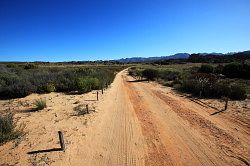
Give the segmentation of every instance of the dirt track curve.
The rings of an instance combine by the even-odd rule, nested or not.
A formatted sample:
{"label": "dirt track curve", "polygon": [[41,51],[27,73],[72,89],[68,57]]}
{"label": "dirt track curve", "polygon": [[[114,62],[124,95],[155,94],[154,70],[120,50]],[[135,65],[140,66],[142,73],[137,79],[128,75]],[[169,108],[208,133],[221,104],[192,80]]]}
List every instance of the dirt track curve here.
{"label": "dirt track curve", "polygon": [[[162,87],[156,83],[140,82],[136,81],[131,77],[127,76],[126,70],[118,73],[110,89],[104,93],[106,93],[96,107],[97,111],[93,119],[84,130],[85,134],[83,138],[72,139],[72,142],[77,141],[74,143],[66,142],[67,149],[65,153],[60,153],[50,165],[94,165],[116,166],[129,165],[150,165],[154,166],[173,165],[249,165],[250,155],[249,121],[240,123],[227,117],[225,113],[212,116],[210,114],[216,111],[215,110],[202,104],[202,102],[194,102],[187,98],[176,94],[171,89]],[[66,135],[65,139],[69,139]],[[74,137],[74,134],[69,136]],[[53,158],[53,156],[48,157]]]}

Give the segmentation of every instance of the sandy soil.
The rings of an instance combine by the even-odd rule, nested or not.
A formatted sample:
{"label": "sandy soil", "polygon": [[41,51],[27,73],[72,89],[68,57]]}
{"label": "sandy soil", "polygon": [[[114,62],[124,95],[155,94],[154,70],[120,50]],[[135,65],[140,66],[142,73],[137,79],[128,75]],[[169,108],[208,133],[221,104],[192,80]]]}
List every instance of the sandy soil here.
{"label": "sandy soil", "polygon": [[[217,100],[200,100],[191,98],[185,95],[179,94],[168,88],[153,82],[138,82],[126,75],[126,71],[119,72],[110,88],[104,91],[104,94],[99,96],[99,101],[96,101],[96,92],[80,95],[68,95],[57,93],[39,95],[35,94],[29,96],[25,98],[5,101],[0,101],[0,112],[12,111],[16,112],[15,118],[19,124],[25,124],[25,130],[26,135],[20,139],[10,142],[0,146],[0,164],[19,165],[154,165],[152,166],[172,165],[249,165],[250,161],[250,111],[249,100],[238,102],[229,102],[228,110],[223,112],[219,112],[224,106],[224,102]],[[44,153],[28,154],[26,153],[39,150],[46,150],[60,147],[57,132],[62,131],[64,135],[66,146],[65,152],[61,151],[53,151]],[[32,102],[39,98],[46,98],[48,105],[47,109],[37,112],[28,112],[32,107]],[[89,104],[91,109],[91,113],[83,116],[76,116],[73,110],[73,108],[81,104]]]}

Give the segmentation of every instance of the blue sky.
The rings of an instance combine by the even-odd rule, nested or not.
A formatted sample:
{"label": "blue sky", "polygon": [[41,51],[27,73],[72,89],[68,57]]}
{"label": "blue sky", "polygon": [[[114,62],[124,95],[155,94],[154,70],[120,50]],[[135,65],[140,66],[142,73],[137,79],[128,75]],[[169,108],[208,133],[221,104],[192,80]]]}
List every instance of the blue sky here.
{"label": "blue sky", "polygon": [[57,61],[115,59],[138,56],[142,57],[170,55],[181,52],[193,53],[204,52],[220,52],[224,53],[229,52],[250,50],[250,0],[123,0],[102,0],[104,1],[91,0],[0,0],[0,61]]}

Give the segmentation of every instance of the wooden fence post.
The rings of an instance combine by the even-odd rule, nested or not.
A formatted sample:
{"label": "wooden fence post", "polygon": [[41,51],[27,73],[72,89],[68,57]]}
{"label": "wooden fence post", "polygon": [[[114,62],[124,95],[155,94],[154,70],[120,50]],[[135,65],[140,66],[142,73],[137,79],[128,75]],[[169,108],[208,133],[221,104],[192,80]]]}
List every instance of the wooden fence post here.
{"label": "wooden fence post", "polygon": [[228,105],[228,101],[229,99],[230,98],[226,97],[225,102],[225,109],[223,110],[227,110]]}
{"label": "wooden fence post", "polygon": [[98,90],[97,92],[97,102],[98,100]]}
{"label": "wooden fence post", "polygon": [[64,142],[63,133],[60,131],[58,131],[60,144],[61,147],[61,151],[62,149],[65,153],[65,146]]}
{"label": "wooden fence post", "polygon": [[89,115],[88,103],[86,106],[86,110]]}
{"label": "wooden fence post", "polygon": [[101,91],[102,93],[103,95],[103,87]]}

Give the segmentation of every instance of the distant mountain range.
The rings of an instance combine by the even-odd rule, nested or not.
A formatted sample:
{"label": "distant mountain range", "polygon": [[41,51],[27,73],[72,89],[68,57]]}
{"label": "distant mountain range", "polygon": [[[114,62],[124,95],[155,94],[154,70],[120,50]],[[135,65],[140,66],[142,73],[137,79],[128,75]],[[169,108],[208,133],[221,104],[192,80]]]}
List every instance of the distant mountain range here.
{"label": "distant mountain range", "polygon": [[168,56],[154,57],[146,57],[148,58],[140,57],[124,58],[116,60],[117,61],[123,63],[130,63],[145,62],[157,61],[161,60],[174,59],[186,59],[188,58],[190,54],[186,53],[179,53],[172,55]]}
{"label": "distant mountain range", "polygon": [[123,63],[136,63],[147,62],[151,62],[162,61],[172,59],[183,59],[181,60],[189,59],[192,57],[197,56],[201,56],[200,58],[206,59],[211,58],[219,59],[228,58],[228,59],[237,57],[241,59],[249,59],[250,53],[250,51],[245,51],[241,52],[230,52],[225,54],[221,53],[214,53],[216,52],[210,53],[197,53],[193,54],[183,53],[179,53],[172,55],[168,56],[154,57],[140,57],[124,58],[116,60],[113,61],[115,61]]}

